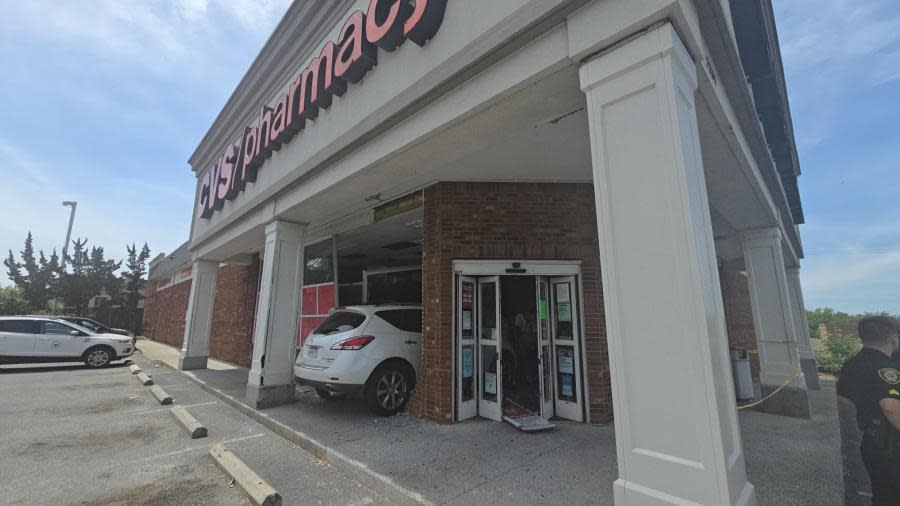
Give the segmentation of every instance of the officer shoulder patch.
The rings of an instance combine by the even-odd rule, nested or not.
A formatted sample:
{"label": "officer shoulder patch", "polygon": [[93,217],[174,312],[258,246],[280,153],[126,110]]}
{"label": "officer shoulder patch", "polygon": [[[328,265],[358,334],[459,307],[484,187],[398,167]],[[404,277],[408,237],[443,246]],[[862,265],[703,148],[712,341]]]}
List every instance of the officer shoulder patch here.
{"label": "officer shoulder patch", "polygon": [[894,368],[883,368],[878,370],[880,377],[886,382],[893,385],[897,385],[900,384],[900,371]]}

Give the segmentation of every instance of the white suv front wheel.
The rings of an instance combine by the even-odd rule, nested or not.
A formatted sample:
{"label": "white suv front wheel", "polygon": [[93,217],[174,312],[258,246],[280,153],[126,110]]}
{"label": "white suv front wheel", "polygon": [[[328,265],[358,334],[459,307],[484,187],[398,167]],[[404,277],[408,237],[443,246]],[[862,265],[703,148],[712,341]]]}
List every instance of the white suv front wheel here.
{"label": "white suv front wheel", "polygon": [[397,362],[384,364],[378,367],[367,382],[364,395],[366,403],[371,410],[380,416],[391,416],[403,410],[409,400],[411,389],[411,380],[408,369],[402,364]]}
{"label": "white suv front wheel", "polygon": [[107,366],[112,361],[114,353],[109,347],[103,346],[98,346],[88,350],[84,356],[84,361],[87,366],[93,368],[99,368]]}

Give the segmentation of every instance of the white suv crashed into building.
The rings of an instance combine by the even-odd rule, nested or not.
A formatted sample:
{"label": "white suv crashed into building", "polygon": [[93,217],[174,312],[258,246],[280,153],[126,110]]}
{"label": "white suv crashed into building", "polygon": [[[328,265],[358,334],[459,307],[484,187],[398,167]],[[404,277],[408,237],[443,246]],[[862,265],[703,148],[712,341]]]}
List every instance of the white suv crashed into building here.
{"label": "white suv crashed into building", "polygon": [[422,310],[419,306],[400,305],[380,306],[357,306],[334,309],[329,316],[305,341],[294,367],[295,376],[304,384],[314,387],[320,396],[329,400],[360,393],[371,410],[380,416],[391,416],[404,408],[415,385],[421,362]]}

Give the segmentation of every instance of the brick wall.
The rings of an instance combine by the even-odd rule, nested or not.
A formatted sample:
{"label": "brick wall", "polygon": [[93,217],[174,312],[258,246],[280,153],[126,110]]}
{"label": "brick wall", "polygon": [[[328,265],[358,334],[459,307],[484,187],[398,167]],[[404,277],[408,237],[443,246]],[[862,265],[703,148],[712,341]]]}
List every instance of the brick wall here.
{"label": "brick wall", "polygon": [[743,260],[735,260],[724,263],[720,268],[720,279],[727,330],[730,347],[750,351],[751,366],[753,377],[758,380],[760,370],[758,348],[754,327],[748,277],[741,272],[745,269]]}
{"label": "brick wall", "polygon": [[[250,266],[226,265],[218,268],[209,350],[210,357],[246,367],[250,366],[252,351],[252,336],[256,304],[260,265],[258,256]],[[156,291],[158,280],[150,280],[147,287],[152,293],[145,300],[142,334],[149,339],[182,348],[191,281],[183,282],[160,291]]]}
{"label": "brick wall", "polygon": [[189,298],[191,285],[190,281],[180,283],[160,291],[157,291],[158,280],[148,280],[147,289],[150,295],[145,298],[141,334],[150,339],[181,348],[183,344],[186,312]]}
{"label": "brick wall", "polygon": [[231,363],[245,367],[250,367],[252,352],[252,337],[256,306],[260,264],[257,256],[250,266],[228,265],[220,267],[217,273],[215,302],[210,340],[210,356]]}
{"label": "brick wall", "polygon": [[592,184],[472,183],[439,183],[425,190],[423,266],[423,300],[424,312],[423,363],[424,377],[420,378],[409,408],[411,413],[444,423],[452,422],[454,372],[452,368],[453,341],[451,322],[453,308],[452,293],[452,260],[460,259],[581,260],[585,315],[584,328],[586,365],[588,373],[589,406],[592,422],[606,423],[612,419],[611,391],[603,305],[594,197]]}

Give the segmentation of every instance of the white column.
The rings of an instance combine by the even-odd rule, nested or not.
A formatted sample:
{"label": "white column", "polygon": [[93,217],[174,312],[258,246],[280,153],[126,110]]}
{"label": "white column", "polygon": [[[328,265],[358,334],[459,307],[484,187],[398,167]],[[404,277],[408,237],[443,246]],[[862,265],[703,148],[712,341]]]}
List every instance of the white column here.
{"label": "white column", "polygon": [[747,480],[732,383],[727,339],[694,101],[697,84],[694,63],[673,28],[668,23],[627,42],[585,63],[580,70],[581,86],[587,94],[608,341],[615,417],[619,478],[614,484],[615,501],[618,506],[680,504],[755,505],[755,490]]}
{"label": "white column", "polygon": [[796,369],[800,363],[793,311],[788,286],[781,232],[777,227],[742,232],[746,268],[750,287],[751,305],[758,344],[762,393],[764,397],[781,388],[778,393],[761,405],[761,410],[772,413],[805,418],[810,418],[810,409],[804,374]]}
{"label": "white column", "polygon": [[820,390],[818,371],[818,365],[812,347],[810,334],[801,285],[799,267],[788,267],[787,272],[788,288],[794,317],[795,333],[798,340],[799,357],[807,388],[813,390]]}
{"label": "white column", "polygon": [[293,372],[294,354],[298,330],[300,296],[302,280],[303,225],[276,220],[265,227],[266,240],[264,256],[262,262],[261,282],[254,335],[252,363],[246,390],[246,399],[253,406],[259,409],[292,402],[294,398],[294,381]]}
{"label": "white column", "polygon": [[209,345],[218,263],[211,261],[195,259],[193,263],[191,284],[183,344],[179,360],[179,370],[206,369],[209,351]]}

